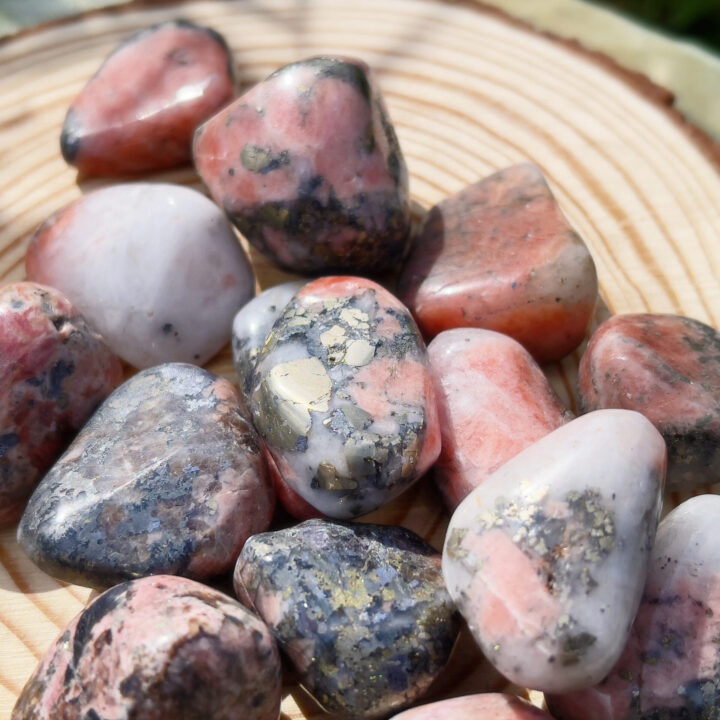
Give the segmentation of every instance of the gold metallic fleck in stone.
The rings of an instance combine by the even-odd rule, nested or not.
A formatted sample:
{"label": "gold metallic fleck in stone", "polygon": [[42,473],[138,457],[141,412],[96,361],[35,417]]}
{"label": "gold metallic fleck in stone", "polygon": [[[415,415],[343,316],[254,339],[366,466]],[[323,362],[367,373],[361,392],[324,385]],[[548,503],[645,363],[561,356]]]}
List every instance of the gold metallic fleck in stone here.
{"label": "gold metallic fleck in stone", "polygon": [[320,340],[323,345],[327,347],[332,347],[342,345],[346,339],[345,329],[338,325],[333,325],[331,328],[320,335]]}
{"label": "gold metallic fleck in stone", "polygon": [[351,341],[347,348],[344,359],[345,364],[357,367],[367,365],[373,359],[375,350],[374,346],[366,340],[362,339]]}

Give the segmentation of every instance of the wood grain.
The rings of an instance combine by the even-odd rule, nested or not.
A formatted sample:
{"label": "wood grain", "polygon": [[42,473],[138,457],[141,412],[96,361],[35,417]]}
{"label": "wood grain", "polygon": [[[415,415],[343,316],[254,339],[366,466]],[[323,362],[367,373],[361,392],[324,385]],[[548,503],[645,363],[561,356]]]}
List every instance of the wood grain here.
{"label": "wood grain", "polygon": [[[717,326],[720,319],[720,180],[707,139],[694,137],[666,105],[667,97],[636,77],[632,83],[607,62],[540,35],[472,3],[448,3],[437,0],[239,0],[227,2],[199,2],[94,14],[0,43],[0,278],[6,283],[24,278],[24,251],[33,229],[57,208],[104,182],[79,180],[60,158],[58,140],[62,119],[71,100],[117,42],[139,28],[180,15],[215,27],[226,36],[236,55],[238,73],[244,87],[258,81],[282,64],[316,53],[341,53],[363,57],[378,73],[411,173],[411,192],[419,212],[498,168],[529,158],[544,170],[565,212],[591,248],[598,268],[603,296],[611,312],[652,311],[682,313]],[[31,566],[8,531],[0,534],[0,718],[8,718],[16,696],[46,647],[87,601],[91,591],[56,582]],[[427,480],[371,519],[410,526],[440,547],[446,523],[438,496]],[[504,682],[489,669],[466,636],[431,697],[502,687]],[[572,406],[578,352],[547,371],[564,400]],[[315,717],[317,709],[290,684],[283,708],[287,718]],[[290,277],[251,251],[262,288]],[[186,169],[154,177],[203,189],[193,171]],[[212,370],[233,377],[228,348],[209,364]]]}

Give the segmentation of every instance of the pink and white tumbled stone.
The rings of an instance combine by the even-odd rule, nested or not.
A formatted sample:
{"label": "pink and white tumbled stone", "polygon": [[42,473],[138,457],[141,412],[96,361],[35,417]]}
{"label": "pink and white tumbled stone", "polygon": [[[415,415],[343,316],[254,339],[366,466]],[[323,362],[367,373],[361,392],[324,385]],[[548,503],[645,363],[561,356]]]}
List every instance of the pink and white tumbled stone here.
{"label": "pink and white tumbled stone", "polygon": [[720,495],[702,495],[687,500],[670,513],[660,524],[652,554],[649,573],[642,600],[629,640],[620,659],[607,677],[594,687],[565,695],[551,695],[547,699],[557,720],[659,720],[710,719],[720,716],[720,541],[717,530],[720,523]]}
{"label": "pink and white tumbled stone", "polygon": [[83,196],[47,220],[36,233],[25,256],[28,278],[60,288],[101,334],[116,353],[133,366],[143,368],[166,362],[205,363],[228,342],[233,315],[254,295],[254,275],[248,259],[223,213],[202,194],[182,186],[160,183],[132,183],[107,187]]}
{"label": "pink and white tumbled stone", "polygon": [[392,720],[552,720],[547,713],[529,704],[517,697],[498,693],[487,693],[454,698],[416,707],[394,716]]}
{"label": "pink and white tumbled stone", "polygon": [[573,414],[564,407],[532,356],[516,341],[506,335],[478,328],[460,328],[443,332],[436,336],[428,346],[431,365],[438,384],[438,406],[442,439],[441,454],[433,469],[435,481],[451,511],[473,490],[503,464],[519,452],[571,419]]}
{"label": "pink and white tumbled stone", "polygon": [[666,463],[665,442],[651,423],[637,412],[605,409],[585,415],[552,432],[511,459],[466,498],[451,518],[444,549],[443,570],[448,589],[489,661],[510,680],[518,685],[548,692],[565,692],[594,684],[605,676],[623,651],[640,599],[660,511]]}

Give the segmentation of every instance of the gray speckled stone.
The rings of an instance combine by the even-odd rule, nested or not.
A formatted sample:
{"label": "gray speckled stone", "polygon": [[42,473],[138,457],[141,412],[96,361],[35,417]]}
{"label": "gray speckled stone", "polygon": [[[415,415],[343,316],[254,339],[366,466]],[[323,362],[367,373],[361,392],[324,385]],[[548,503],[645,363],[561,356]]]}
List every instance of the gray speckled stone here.
{"label": "gray speckled stone", "polygon": [[238,392],[230,382],[193,365],[167,364],[143,371],[123,384],[107,399],[39,485],[28,504],[18,530],[18,541],[30,556],[45,572],[67,581],[101,586],[144,575],[163,573],[185,575],[199,580],[231,569],[246,538],[267,528],[273,512],[273,494],[256,433],[242,415]]}
{"label": "gray speckled stone", "polygon": [[363,524],[348,524],[312,519],[290,529],[255,536],[247,542],[239,558],[234,577],[236,591],[241,600],[260,615],[295,666],[300,682],[326,710],[339,717],[378,718],[409,704],[422,695],[447,662],[458,631],[454,608],[442,580],[439,555],[417,535],[403,528]]}

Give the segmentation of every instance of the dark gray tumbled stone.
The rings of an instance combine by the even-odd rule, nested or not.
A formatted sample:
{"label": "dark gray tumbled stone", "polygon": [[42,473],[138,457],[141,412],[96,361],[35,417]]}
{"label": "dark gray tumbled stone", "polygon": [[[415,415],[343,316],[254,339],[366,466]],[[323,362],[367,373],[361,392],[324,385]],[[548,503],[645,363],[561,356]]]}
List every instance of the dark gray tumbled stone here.
{"label": "dark gray tumbled stone", "polygon": [[238,392],[230,382],[191,364],[165,364],[143,371],[123,384],[103,403],[66,452],[41,482],[30,500],[18,530],[18,540],[26,552],[45,572],[67,581],[102,586],[145,575],[167,573],[202,579],[230,570],[248,536],[267,529],[272,515],[274,498],[256,433],[243,417]]}
{"label": "dark gray tumbled stone", "polygon": [[327,711],[341,718],[378,718],[406,706],[421,696],[446,664],[457,634],[457,621],[453,605],[442,581],[439,554],[415,534],[403,528],[364,524],[350,524],[321,520],[310,520],[295,527],[250,537],[239,558],[234,577],[235,590],[242,602],[259,614],[297,669],[299,681]]}

